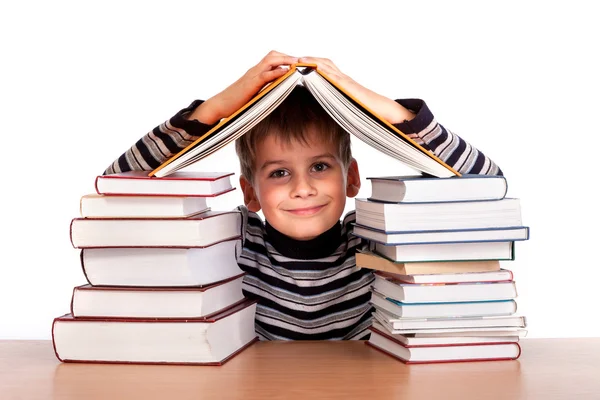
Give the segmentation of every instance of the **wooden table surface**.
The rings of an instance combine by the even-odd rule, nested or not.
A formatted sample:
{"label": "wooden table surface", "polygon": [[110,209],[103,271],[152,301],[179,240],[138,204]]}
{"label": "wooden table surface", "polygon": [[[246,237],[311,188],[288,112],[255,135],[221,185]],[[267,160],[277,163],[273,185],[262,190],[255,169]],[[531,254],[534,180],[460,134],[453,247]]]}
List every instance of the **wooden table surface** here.
{"label": "wooden table surface", "polygon": [[564,399],[600,399],[600,339],[521,339],[523,353],[518,361],[507,361],[436,364],[408,366],[360,342],[264,342],[256,343],[221,367],[83,364],[61,363],[56,359],[50,341],[0,341],[0,400],[69,399],[87,400],[100,399],[296,399]]}

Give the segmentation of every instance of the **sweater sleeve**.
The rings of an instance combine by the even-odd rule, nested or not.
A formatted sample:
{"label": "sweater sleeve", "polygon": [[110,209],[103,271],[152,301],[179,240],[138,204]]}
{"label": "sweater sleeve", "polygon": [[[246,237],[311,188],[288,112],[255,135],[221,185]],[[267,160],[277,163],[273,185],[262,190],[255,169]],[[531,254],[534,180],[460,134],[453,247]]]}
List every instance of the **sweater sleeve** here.
{"label": "sweater sleeve", "polygon": [[395,101],[416,114],[415,119],[394,125],[400,130],[460,173],[465,174],[503,175],[501,169],[489,158],[476,148],[437,122],[425,102],[419,99],[401,99]]}
{"label": "sweater sleeve", "polygon": [[192,111],[202,103],[202,100],[195,100],[187,107],[181,110],[173,117],[153,129],[135,143],[132,147],[110,164],[103,174],[110,174],[135,170],[152,170],[158,167],[165,161],[187,146],[199,137],[210,130],[215,125],[210,125],[204,124],[196,120],[186,120],[185,115]]}

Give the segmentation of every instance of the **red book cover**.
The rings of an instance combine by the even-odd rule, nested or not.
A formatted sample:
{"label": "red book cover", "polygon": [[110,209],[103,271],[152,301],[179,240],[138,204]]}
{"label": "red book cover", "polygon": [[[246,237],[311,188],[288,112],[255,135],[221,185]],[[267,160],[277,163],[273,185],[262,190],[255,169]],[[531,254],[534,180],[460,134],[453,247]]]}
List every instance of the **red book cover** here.
{"label": "red book cover", "polygon": [[222,360],[214,362],[173,362],[169,361],[165,362],[143,361],[144,362],[134,361],[115,361],[93,360],[73,360],[61,358],[57,349],[55,337],[55,329],[57,322],[68,323],[76,323],[80,321],[109,322],[149,323],[158,323],[163,322],[184,324],[197,323],[213,323],[238,312],[257,303],[257,301],[247,299],[240,303],[233,305],[220,313],[216,314],[209,318],[187,319],[170,319],[166,320],[156,319],[123,319],[105,318],[101,319],[93,318],[75,318],[70,314],[66,314],[62,316],[55,318],[52,325],[52,342],[55,355],[59,361],[64,362],[83,363],[106,364],[130,364],[187,365],[209,365],[220,366],[238,354],[257,341],[258,337],[254,335],[253,339]]}
{"label": "red book cover", "polygon": [[[177,291],[175,292],[205,292],[209,290],[235,280],[245,275],[245,272],[236,276],[204,286],[190,287],[147,287],[115,286],[95,286],[88,284],[78,286],[73,289],[70,306],[70,314],[74,319],[73,304],[76,291],[111,291],[150,292],[154,291],[159,292]],[[240,305],[248,299],[244,298],[238,302],[220,310],[214,312],[197,319],[200,320],[212,320],[213,317],[216,317],[234,307]],[[132,318],[112,317],[108,319],[128,320],[135,319],[144,319],[142,318]],[[86,318],[99,320],[106,319],[108,318],[96,317],[85,317]],[[175,318],[168,318],[172,321]],[[75,317],[79,319],[84,317]]]}
{"label": "red book cover", "polygon": [[365,341],[365,344],[370,346],[388,355],[401,361],[406,364],[419,364],[438,363],[461,362],[491,361],[516,360],[521,356],[521,346],[516,342],[497,342],[462,344],[458,344],[418,346],[407,346],[386,332],[383,332],[371,326],[370,330],[379,334],[389,340],[407,349],[412,348],[422,348],[429,347],[427,348],[444,347],[471,347],[476,346],[499,345],[514,346],[518,350],[516,357],[496,358],[459,359],[445,360],[413,361],[407,360],[370,342],[369,340]]}
{"label": "red book cover", "polygon": [[[236,189],[231,185],[230,178],[235,173],[229,172],[212,172],[178,171],[168,176],[159,178],[154,176],[148,176],[148,171],[129,171],[127,172],[97,176],[95,180],[95,189],[98,194],[107,195],[113,195],[134,196],[138,195],[157,196],[183,196],[216,197]],[[131,185],[114,185],[116,180],[128,182]],[[190,191],[181,192],[183,187],[179,184],[184,184]],[[219,181],[223,181],[219,184],[215,185],[216,191],[209,183],[216,183]],[[144,187],[140,190],[136,190],[137,187]],[[173,187],[172,183],[180,183]]]}
{"label": "red book cover", "polygon": [[[72,246],[79,249],[88,248],[125,248],[142,247],[187,248],[204,248],[221,242],[241,237],[241,217],[239,220],[240,226],[236,227],[235,233],[215,240],[209,240],[204,244],[197,245],[177,244],[153,244],[149,245],[141,244],[124,244],[118,243],[110,245],[92,245],[80,244],[75,240],[74,229],[74,224],[81,224],[90,225],[96,222],[102,225],[110,224],[112,220],[120,223],[130,221],[132,223],[139,223],[144,224],[145,228],[141,230],[142,232],[156,227],[156,225],[164,221],[171,221],[176,225],[184,223],[197,224],[201,221],[225,216],[229,214],[239,214],[239,211],[209,211],[186,218],[90,218],[73,218],[70,224],[69,235]],[[213,231],[209,229],[203,233]],[[133,238],[129,235],[128,238]]]}

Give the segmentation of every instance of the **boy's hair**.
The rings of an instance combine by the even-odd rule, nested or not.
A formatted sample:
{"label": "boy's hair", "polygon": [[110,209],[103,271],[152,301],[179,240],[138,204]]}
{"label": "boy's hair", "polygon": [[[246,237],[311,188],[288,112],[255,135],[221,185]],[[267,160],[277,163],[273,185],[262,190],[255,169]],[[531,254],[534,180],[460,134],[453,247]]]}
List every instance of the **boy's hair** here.
{"label": "boy's hair", "polygon": [[241,174],[251,183],[253,183],[257,147],[266,137],[273,134],[285,144],[290,144],[294,140],[307,145],[310,128],[322,138],[335,143],[338,150],[337,154],[344,168],[348,168],[352,159],[350,144],[350,135],[340,126],[335,122],[304,86],[298,85],[281,104],[252,129],[236,140],[235,147],[240,163]]}

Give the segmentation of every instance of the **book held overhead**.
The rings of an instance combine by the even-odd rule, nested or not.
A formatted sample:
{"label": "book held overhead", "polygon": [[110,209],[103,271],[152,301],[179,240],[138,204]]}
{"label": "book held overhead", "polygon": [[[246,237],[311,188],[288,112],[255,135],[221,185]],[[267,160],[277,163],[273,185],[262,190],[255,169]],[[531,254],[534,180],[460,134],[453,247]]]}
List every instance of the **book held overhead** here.
{"label": "book held overhead", "polygon": [[280,104],[291,92],[296,85],[304,84],[330,116],[349,133],[381,152],[406,164],[415,169],[436,177],[460,176],[460,174],[398,129],[354,98],[324,73],[311,64],[296,64],[291,66],[289,71],[283,76],[271,83],[232,115],[222,120],[212,129],[148,174],[150,176],[165,177],[212,154],[241,136],[257,124]]}

